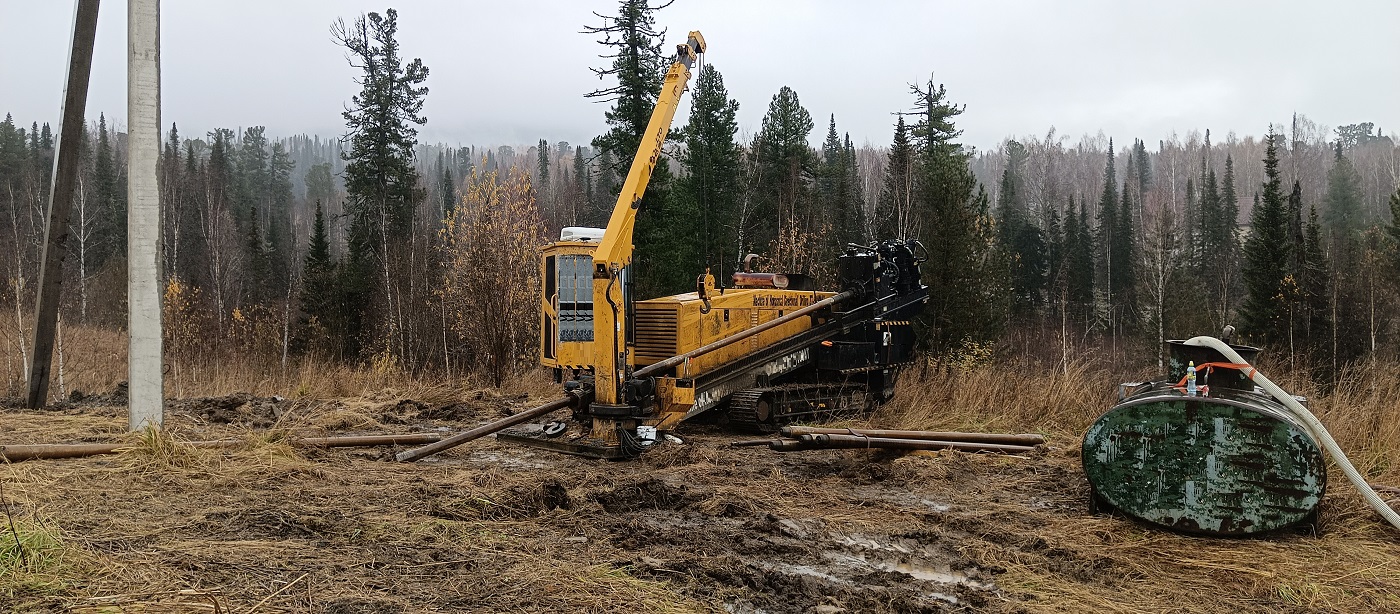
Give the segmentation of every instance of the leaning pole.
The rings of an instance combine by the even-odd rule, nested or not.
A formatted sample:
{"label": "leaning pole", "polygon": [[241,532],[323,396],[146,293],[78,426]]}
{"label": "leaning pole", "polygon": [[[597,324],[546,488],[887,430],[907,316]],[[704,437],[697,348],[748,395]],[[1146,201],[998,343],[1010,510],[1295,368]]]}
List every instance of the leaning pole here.
{"label": "leaning pole", "polygon": [[160,145],[160,89],[159,0],[128,0],[128,97],[129,163],[128,196],[129,426],[131,430],[161,426],[163,418],[162,315],[160,279],[160,199],[158,172]]}

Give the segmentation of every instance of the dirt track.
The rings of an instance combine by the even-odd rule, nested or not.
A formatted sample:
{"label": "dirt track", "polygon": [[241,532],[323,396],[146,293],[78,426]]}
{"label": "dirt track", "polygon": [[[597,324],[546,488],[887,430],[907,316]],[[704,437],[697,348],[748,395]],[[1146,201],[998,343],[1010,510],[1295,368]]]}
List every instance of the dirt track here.
{"label": "dirt track", "polygon": [[[446,406],[384,397],[317,404],[246,398],[171,402],[171,422],[184,438],[243,435],[251,444],[232,453],[146,446],[135,453],[81,460],[28,462],[5,467],[5,491],[16,519],[56,530],[69,551],[55,568],[0,585],[0,595],[17,611],[213,611],[378,612],[519,611],[940,612],[1079,611],[1116,603],[1127,611],[1312,611],[1315,606],[1280,591],[1288,577],[1248,568],[1248,559],[1300,548],[1329,560],[1355,544],[1298,536],[1249,541],[1191,539],[1161,533],[1121,520],[1087,516],[1073,442],[1052,439],[1050,448],[1022,457],[945,453],[930,457],[830,451],[787,453],[725,445],[736,437],[710,425],[686,427],[684,445],[666,445],[630,462],[593,461],[482,440],[413,466],[387,462],[388,450],[298,452],[264,433],[267,425],[310,433],[461,428],[501,415],[503,407],[525,401],[481,396]],[[5,444],[110,439],[125,426],[121,408],[86,406],[55,413],[6,411],[0,433]],[[1370,572],[1349,577],[1362,585],[1351,605],[1382,612],[1398,603],[1393,574]],[[1335,539],[1368,544],[1378,533],[1340,532]],[[1189,581],[1219,587],[1213,596],[1180,584]],[[1382,565],[1397,558],[1393,542],[1378,554]]]}

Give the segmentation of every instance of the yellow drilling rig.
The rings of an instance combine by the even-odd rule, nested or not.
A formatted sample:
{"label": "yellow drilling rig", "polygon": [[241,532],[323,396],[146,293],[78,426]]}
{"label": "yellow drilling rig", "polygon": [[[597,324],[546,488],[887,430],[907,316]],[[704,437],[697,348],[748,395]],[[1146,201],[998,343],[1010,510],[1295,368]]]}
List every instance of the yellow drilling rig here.
{"label": "yellow drilling rig", "polygon": [[[698,277],[695,292],[637,301],[632,294],[633,229],[638,209],[694,65],[707,48],[700,32],[690,32],[666,75],[663,87],[606,228],[564,228],[558,241],[543,247],[540,360],[563,386],[566,397],[423,448],[399,454],[398,460],[414,460],[493,432],[501,439],[586,456],[614,459],[635,456],[689,418],[715,410],[720,420],[750,432],[770,432],[785,421],[818,419],[841,412],[867,411],[891,398],[900,368],[912,361],[914,337],[910,323],[928,300],[918,272],[924,249],[915,241],[891,240],[868,246],[851,245],[839,259],[840,290],[818,292],[804,275],[743,271],[734,273],[731,287],[721,287],[707,270]],[[567,407],[573,411],[573,420],[502,430]]]}

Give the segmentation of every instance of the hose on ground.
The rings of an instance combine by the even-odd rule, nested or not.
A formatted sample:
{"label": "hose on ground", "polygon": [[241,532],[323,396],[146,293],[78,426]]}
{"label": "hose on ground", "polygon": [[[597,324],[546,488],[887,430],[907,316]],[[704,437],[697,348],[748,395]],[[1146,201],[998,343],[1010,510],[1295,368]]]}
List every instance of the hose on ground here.
{"label": "hose on ground", "polygon": [[[1400,529],[1400,515],[1385,502],[1356,469],[1324,426],[1312,413],[1292,396],[1271,381],[1255,368],[1245,372],[1254,382],[1285,406],[1310,430],[1314,438],[1320,442],[1350,481],[1361,493],[1371,507],[1393,526]],[[1233,363],[1248,364],[1232,347],[1216,338],[1208,336],[1198,336],[1185,341],[1185,345],[1207,347],[1218,351]]]}

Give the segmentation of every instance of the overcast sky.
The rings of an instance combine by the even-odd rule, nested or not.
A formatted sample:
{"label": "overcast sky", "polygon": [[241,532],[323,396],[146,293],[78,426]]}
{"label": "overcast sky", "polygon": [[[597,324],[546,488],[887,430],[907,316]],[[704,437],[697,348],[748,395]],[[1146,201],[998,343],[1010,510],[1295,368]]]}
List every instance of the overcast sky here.
{"label": "overcast sky", "polygon": [[[665,49],[673,49],[692,28],[703,32],[711,49],[705,58],[723,73],[731,95],[740,102],[740,132],[754,133],[773,93],[788,84],[815,118],[814,144],[824,137],[828,115],[858,143],[887,144],[895,111],[909,109],[908,82],[930,78],[946,85],[951,100],[968,106],[959,122],[965,142],[988,149],[1010,135],[1043,134],[1052,126],[1073,137],[1102,131],[1122,142],[1210,128],[1215,133],[1263,134],[1269,122],[1285,122],[1295,110],[1326,126],[1372,121],[1389,133],[1400,130],[1400,3],[1392,0],[1076,2],[679,0],[658,15],[659,25],[669,28]],[[422,58],[430,70],[423,141],[459,144],[528,144],[543,138],[584,143],[603,130],[603,107],[582,96],[601,84],[591,72],[601,48],[581,27],[602,22],[590,12],[612,13],[616,1],[476,2],[418,0],[397,3],[403,55]],[[327,31],[332,21],[386,8],[385,3],[342,0],[166,0],[162,5],[163,123],[177,122],[185,136],[216,128],[266,125],[271,135],[343,133],[342,107],[356,91],[356,75]],[[57,122],[73,9],[67,0],[0,0],[0,109],[21,122]],[[88,115],[103,113],[125,126],[125,1],[108,0],[102,4]]]}

